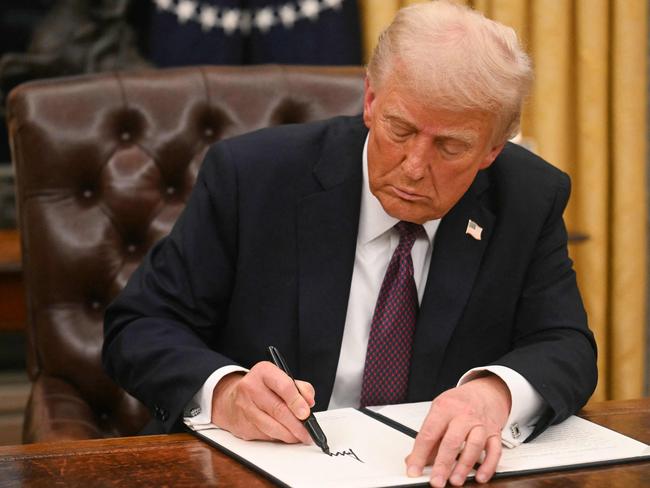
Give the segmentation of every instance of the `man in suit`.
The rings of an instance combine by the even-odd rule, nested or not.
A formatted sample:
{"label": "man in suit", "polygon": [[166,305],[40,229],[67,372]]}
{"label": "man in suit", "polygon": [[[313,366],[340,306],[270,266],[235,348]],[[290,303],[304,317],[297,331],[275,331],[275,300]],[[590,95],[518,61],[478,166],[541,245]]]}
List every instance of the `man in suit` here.
{"label": "man in suit", "polygon": [[[426,464],[433,463],[431,485],[463,484],[471,467],[485,455],[475,479],[484,483],[494,474],[503,443],[513,446],[572,414],[586,402],[596,383],[595,350],[567,251],[567,233],[561,217],[569,196],[569,177],[529,152],[505,141],[517,128],[522,102],[532,78],[531,68],[512,31],[452,2],[438,1],[403,9],[383,35],[368,67],[363,117],[342,117],[316,123],[267,129],[222,142],[210,148],[186,208],[169,236],[154,246],[123,292],[106,311],[104,361],[108,373],[153,411],[157,430],[171,431],[184,415],[187,423],[212,422],[242,438],[310,442],[302,423],[309,410],[394,402],[434,400],[405,465],[409,475],[419,475]],[[299,382],[300,394],[289,377],[266,360],[266,345],[278,346]]]}

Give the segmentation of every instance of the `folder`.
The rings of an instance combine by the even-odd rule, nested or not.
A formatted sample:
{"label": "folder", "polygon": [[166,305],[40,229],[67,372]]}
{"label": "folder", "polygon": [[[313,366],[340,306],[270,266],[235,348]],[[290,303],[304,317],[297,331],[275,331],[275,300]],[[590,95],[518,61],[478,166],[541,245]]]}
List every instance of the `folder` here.
{"label": "folder", "polygon": [[[404,459],[411,451],[415,436],[430,407],[430,402],[422,402],[360,409],[346,408],[314,413],[328,438],[332,455],[324,454],[317,446],[264,441],[246,441],[210,424],[192,432],[201,439],[243,463],[281,486],[291,487],[338,488],[367,488],[405,486],[427,486],[432,468],[426,467],[422,477],[407,478]],[[573,416],[560,424],[550,427],[533,441],[511,449],[504,448],[495,477],[500,477],[650,459],[650,446],[581,418]]]}

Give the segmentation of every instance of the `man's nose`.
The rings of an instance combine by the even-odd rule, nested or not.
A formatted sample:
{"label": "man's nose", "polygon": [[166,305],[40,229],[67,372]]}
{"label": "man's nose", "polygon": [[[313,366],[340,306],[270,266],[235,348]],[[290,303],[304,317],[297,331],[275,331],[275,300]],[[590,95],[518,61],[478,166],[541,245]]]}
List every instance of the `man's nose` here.
{"label": "man's nose", "polygon": [[414,141],[414,143],[409,147],[405,158],[402,164],[402,168],[406,176],[413,180],[421,180],[425,175],[433,154],[426,141]]}

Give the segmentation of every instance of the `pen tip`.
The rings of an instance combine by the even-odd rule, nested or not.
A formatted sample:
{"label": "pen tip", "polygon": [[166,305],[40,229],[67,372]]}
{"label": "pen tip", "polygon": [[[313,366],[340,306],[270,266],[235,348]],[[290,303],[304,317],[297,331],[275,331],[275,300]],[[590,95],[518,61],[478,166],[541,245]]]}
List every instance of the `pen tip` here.
{"label": "pen tip", "polygon": [[330,455],[331,455],[329,447],[327,445],[322,448],[322,449],[325,454]]}

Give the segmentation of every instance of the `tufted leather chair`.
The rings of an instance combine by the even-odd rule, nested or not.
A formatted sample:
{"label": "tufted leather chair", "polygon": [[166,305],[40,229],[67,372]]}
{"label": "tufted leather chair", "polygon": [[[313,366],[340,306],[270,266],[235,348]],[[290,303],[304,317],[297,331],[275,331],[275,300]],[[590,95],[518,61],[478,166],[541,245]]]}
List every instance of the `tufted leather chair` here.
{"label": "tufted leather chair", "polygon": [[110,437],[136,434],[150,416],[141,404],[113,383],[103,372],[100,361],[103,310],[121,289],[150,246],[168,232],[183,208],[207,147],[215,141],[265,126],[318,119],[336,115],[362,112],[363,70],[359,67],[345,68],[258,66],[254,67],[202,67],[105,74],[31,82],[15,88],[8,100],[8,126],[16,174],[17,198],[28,302],[27,349],[28,374],[34,383],[25,416],[24,442]]}

